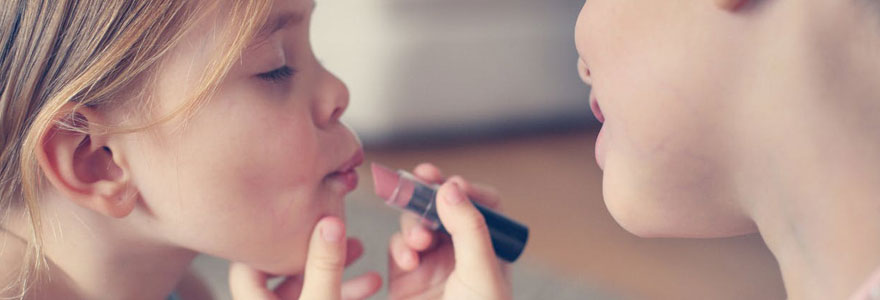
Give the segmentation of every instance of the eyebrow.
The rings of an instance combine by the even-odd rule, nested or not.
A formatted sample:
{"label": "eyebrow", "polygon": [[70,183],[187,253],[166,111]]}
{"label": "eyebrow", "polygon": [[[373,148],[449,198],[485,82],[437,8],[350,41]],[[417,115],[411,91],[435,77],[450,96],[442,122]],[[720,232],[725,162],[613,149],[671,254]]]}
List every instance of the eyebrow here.
{"label": "eyebrow", "polygon": [[311,12],[315,10],[316,3],[313,2],[305,11],[283,12],[270,17],[266,23],[261,26],[256,35],[257,39],[261,39],[267,37],[284,28],[298,25],[302,23]]}

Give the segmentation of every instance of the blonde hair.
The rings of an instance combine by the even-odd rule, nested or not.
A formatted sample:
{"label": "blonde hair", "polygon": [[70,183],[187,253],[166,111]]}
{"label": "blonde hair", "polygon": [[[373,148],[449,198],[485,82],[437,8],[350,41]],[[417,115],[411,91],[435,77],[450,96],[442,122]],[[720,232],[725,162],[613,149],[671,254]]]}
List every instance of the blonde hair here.
{"label": "blonde hair", "polygon": [[[18,281],[5,289],[0,285],[0,294],[13,289],[21,299],[40,270],[46,266],[41,245],[41,224],[38,201],[43,182],[43,174],[36,160],[35,150],[42,136],[53,126],[74,130],[83,127],[71,117],[80,106],[97,108],[123,104],[118,94],[131,94],[131,90],[146,91],[154,81],[151,77],[164,55],[170,51],[208,8],[181,0],[5,0],[0,8],[0,88],[0,225],[11,209],[22,209],[30,225],[27,254]],[[113,133],[131,132],[164,122],[182,114],[191,114],[207,100],[266,18],[271,4],[267,1],[234,0],[229,17],[237,27],[230,27],[228,46],[210,63],[196,89],[197,93],[178,110],[135,128],[117,128]],[[67,110],[72,102],[74,110]]]}

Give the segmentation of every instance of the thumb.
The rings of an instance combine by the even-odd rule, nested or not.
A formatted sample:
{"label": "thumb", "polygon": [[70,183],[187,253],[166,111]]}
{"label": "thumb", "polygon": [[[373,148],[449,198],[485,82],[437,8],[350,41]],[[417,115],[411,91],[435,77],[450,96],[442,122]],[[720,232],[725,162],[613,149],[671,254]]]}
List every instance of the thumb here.
{"label": "thumb", "polygon": [[464,180],[454,177],[441,186],[438,192],[437,206],[438,214],[444,227],[451,236],[454,248],[455,264],[455,272],[463,282],[472,283],[471,286],[488,288],[487,292],[495,291],[503,281],[502,270],[494,252],[489,233],[484,217],[464,194],[458,181]]}
{"label": "thumb", "polygon": [[229,278],[229,283],[232,299],[257,299],[276,300],[279,298],[271,292],[266,285],[268,277],[266,274],[261,272],[241,263],[235,262],[230,263]]}
{"label": "thumb", "polygon": [[341,284],[346,258],[345,227],[343,221],[337,217],[324,217],[317,224],[312,235],[307,256],[300,299],[341,299]]}

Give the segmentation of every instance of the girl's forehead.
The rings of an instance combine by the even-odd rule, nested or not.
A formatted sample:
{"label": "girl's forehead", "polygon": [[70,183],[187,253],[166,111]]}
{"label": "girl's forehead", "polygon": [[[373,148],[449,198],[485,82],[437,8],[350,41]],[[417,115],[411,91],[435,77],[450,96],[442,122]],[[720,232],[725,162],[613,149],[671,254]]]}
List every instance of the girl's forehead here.
{"label": "girl's forehead", "polygon": [[258,40],[267,37],[280,30],[290,27],[298,26],[305,22],[315,8],[316,4],[313,0],[276,0],[273,4],[272,11],[268,17],[266,22],[257,30],[256,39]]}
{"label": "girl's forehead", "polygon": [[272,7],[270,12],[268,25],[277,25],[281,21],[293,21],[300,20],[308,16],[314,9],[316,5],[315,0],[276,0],[272,3]]}

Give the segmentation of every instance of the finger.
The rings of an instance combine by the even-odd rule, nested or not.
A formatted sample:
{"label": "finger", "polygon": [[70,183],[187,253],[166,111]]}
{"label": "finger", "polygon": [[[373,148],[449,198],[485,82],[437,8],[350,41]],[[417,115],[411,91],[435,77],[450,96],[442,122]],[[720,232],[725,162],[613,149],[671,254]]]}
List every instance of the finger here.
{"label": "finger", "polygon": [[344,267],[346,268],[355,262],[362,256],[364,252],[364,248],[362,243],[359,239],[353,238],[348,238],[346,241],[347,245],[346,246],[346,255]]}
{"label": "finger", "polygon": [[422,225],[422,221],[420,217],[412,213],[404,213],[400,219],[401,232],[408,247],[416,251],[421,252],[425,251],[431,248],[436,240],[434,232],[431,231]]}
{"label": "finger", "polygon": [[233,299],[279,299],[266,287],[266,281],[269,277],[264,273],[240,263],[234,262],[230,264],[229,277],[229,284],[231,295]]}
{"label": "finger", "polygon": [[[293,276],[286,279],[275,288],[275,294],[279,296],[282,299],[295,299],[299,297],[303,287],[302,276]],[[362,243],[357,238],[348,238],[346,241],[347,244],[346,249],[346,255],[345,266],[346,268],[360,258],[364,252]]]}
{"label": "finger", "polygon": [[287,278],[277,286],[274,291],[281,299],[298,299],[301,293],[303,286],[302,276],[292,276]]}
{"label": "finger", "polygon": [[484,206],[495,210],[499,210],[501,205],[501,198],[499,192],[493,188],[485,185],[477,184],[472,184],[460,176],[453,176],[448,180],[456,183],[468,196],[468,198]]}
{"label": "finger", "polygon": [[337,217],[325,217],[319,221],[315,228],[311,238],[305,267],[301,299],[339,299],[341,283],[341,279],[344,269],[347,243],[343,242],[345,237],[345,228],[342,220]]}
{"label": "finger", "polygon": [[447,231],[451,235],[454,251],[456,272],[464,282],[470,282],[474,286],[484,286],[493,292],[503,279],[500,266],[493,249],[488,229],[483,216],[467,198],[460,187],[456,184],[457,180],[451,180],[447,183],[443,184],[438,191],[438,199],[437,203],[439,216]]}
{"label": "finger", "polygon": [[389,247],[390,254],[395,265],[399,268],[405,271],[410,271],[416,269],[419,263],[419,257],[416,251],[412,250],[407,246],[401,233],[397,233],[392,236]]}
{"label": "finger", "polygon": [[375,272],[369,272],[349,280],[342,284],[341,299],[346,300],[358,300],[367,298],[378,292],[382,285],[381,275]]}
{"label": "finger", "polygon": [[415,251],[419,252],[423,252],[431,249],[435,245],[436,237],[436,233],[429,230],[422,226],[417,227],[413,227],[410,231],[406,232],[405,241],[408,247]]}
{"label": "finger", "polygon": [[416,177],[428,183],[439,184],[445,181],[445,177],[440,169],[434,165],[430,163],[421,163],[414,168],[413,173]]}
{"label": "finger", "polygon": [[470,189],[466,190],[466,192],[470,198],[485,206],[494,210],[499,211],[502,209],[502,198],[499,192],[493,187],[477,183],[472,183],[474,184],[470,184]]}

